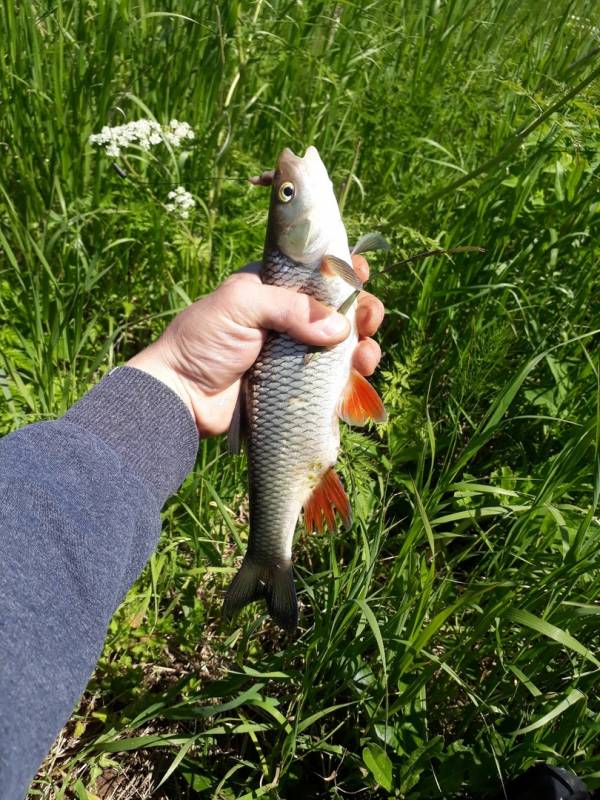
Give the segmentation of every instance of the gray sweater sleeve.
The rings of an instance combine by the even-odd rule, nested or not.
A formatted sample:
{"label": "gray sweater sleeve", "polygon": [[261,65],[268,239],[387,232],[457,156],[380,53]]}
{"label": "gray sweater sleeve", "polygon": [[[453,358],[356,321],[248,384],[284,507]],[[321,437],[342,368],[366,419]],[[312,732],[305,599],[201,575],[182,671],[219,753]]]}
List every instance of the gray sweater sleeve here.
{"label": "gray sweater sleeve", "polygon": [[136,369],[124,367],[113,371],[59,420],[30,425],[0,440],[0,800],[20,800],[39,766],[84,689],[100,654],[110,617],[156,545],[159,536],[161,507],[193,467],[199,441],[193,419],[180,399],[161,382]]}

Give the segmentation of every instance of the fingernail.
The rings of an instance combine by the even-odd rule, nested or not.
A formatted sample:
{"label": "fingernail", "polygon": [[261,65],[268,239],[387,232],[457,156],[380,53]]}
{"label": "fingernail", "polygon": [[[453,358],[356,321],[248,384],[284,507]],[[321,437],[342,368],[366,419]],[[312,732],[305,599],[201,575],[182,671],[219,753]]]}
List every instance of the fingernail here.
{"label": "fingernail", "polygon": [[338,313],[331,313],[321,324],[321,330],[324,335],[334,337],[338,337],[348,333],[349,327],[348,320],[342,315]]}

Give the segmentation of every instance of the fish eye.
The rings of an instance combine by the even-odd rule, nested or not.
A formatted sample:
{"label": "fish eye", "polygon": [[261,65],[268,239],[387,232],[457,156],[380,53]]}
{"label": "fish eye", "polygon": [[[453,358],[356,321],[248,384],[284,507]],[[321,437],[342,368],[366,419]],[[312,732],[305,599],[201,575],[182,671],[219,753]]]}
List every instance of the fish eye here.
{"label": "fish eye", "polygon": [[295,188],[293,182],[287,181],[282,183],[280,187],[278,192],[278,196],[281,202],[286,203],[292,200],[295,194]]}

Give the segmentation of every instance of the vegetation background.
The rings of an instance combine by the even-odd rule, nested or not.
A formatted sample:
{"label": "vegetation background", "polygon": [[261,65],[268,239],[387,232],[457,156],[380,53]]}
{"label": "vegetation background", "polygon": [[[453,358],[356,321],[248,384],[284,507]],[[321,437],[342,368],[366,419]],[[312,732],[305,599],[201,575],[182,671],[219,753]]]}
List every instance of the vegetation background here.
{"label": "vegetation background", "polygon": [[[196,469],[165,509],[162,544],[111,622],[104,654],[85,695],[37,777],[30,797],[126,798],[483,797],[500,793],[507,779],[539,760],[571,767],[595,787],[600,785],[599,619],[599,345],[600,8],[590,0],[420,0],[206,2],[202,0],[7,0],[0,6],[0,374],[1,432],[60,414],[111,368],[148,343],[176,311],[262,251],[268,197],[243,179],[271,166],[281,146],[317,145],[339,189],[351,238],[378,229],[392,242],[392,256],[372,258],[373,287],[389,309],[381,340],[385,355],[377,382],[391,415],[384,430],[345,432],[343,469],[358,519],[353,531],[298,541],[297,570],[303,608],[300,635],[291,641],[265,622],[260,607],[250,607],[235,627],[220,625],[222,591],[244,546],[247,514],[244,461],[228,457],[222,439],[202,442]],[[121,178],[105,155],[88,144],[90,133],[142,117],[186,120],[197,135],[182,151],[130,152]],[[197,208],[186,222],[166,213],[165,194],[180,182],[196,196]],[[393,266],[416,251],[481,244],[486,253],[434,257]]]}

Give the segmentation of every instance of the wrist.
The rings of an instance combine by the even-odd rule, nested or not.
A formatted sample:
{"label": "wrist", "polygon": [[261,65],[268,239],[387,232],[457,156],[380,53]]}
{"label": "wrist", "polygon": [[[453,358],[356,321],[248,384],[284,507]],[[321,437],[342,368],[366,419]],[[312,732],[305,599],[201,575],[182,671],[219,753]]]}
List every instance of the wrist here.
{"label": "wrist", "polygon": [[185,380],[174,368],[170,366],[170,361],[165,349],[163,341],[159,339],[134,356],[125,365],[140,370],[159,380],[174,392],[183,402],[199,428],[195,410],[195,406]]}
{"label": "wrist", "polygon": [[200,381],[195,379],[181,367],[181,361],[171,347],[169,341],[163,336],[128,361],[125,365],[145,372],[160,381],[173,391],[183,402],[195,423],[198,433],[202,436],[210,436],[225,432],[229,424],[237,396],[238,388],[237,383],[221,392],[210,394],[203,389]]}

